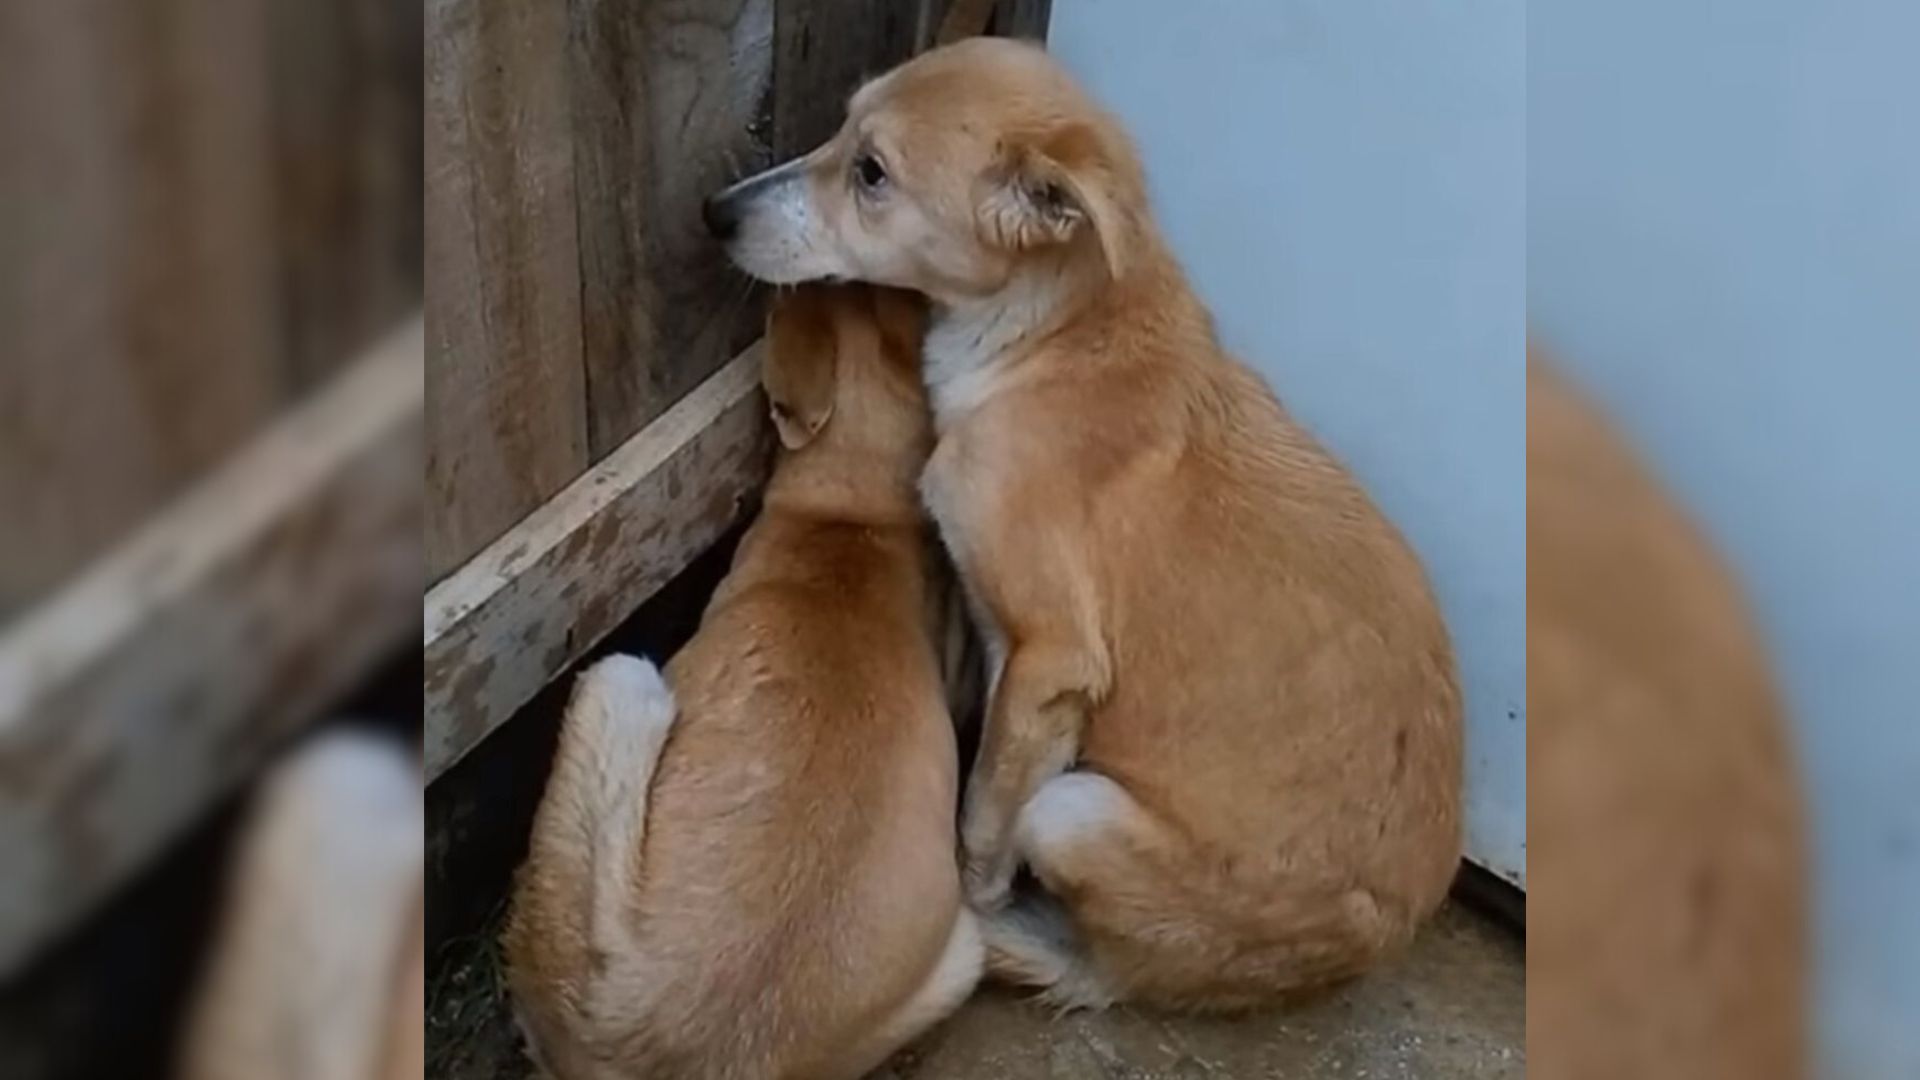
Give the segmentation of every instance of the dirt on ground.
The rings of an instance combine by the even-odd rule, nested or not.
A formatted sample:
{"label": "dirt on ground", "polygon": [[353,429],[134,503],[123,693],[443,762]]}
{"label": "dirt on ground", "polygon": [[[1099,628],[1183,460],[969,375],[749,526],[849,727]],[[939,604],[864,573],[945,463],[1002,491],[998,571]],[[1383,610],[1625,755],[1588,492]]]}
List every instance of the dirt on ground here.
{"label": "dirt on ground", "polygon": [[[1525,986],[1523,945],[1517,933],[1464,906],[1449,903],[1404,956],[1371,975],[1307,1005],[1228,1019],[1177,1017],[1124,1007],[1057,1018],[1016,993],[984,988],[961,1011],[884,1066],[872,1080],[1373,1080],[1502,1080],[1524,1076]],[[524,1080],[531,1074],[507,1014],[492,935],[454,942],[429,1000],[429,1070],[432,1080]]]}

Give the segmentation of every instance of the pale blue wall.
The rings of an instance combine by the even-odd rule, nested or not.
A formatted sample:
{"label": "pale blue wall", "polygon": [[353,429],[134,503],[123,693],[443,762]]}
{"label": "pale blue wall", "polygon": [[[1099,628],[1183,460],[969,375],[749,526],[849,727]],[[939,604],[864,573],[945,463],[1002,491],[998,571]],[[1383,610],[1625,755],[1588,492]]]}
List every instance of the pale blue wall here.
{"label": "pale blue wall", "polygon": [[1293,411],[1347,461],[1421,554],[1433,578],[1459,653],[1469,710],[1469,853],[1517,877],[1524,873],[1525,813],[1524,698],[1524,15],[1520,0],[1451,3],[1214,1],[1182,7],[1152,0],[1054,0],[1050,47],[1129,125],[1144,152],[1158,215],[1232,350],[1264,373]]}
{"label": "pale blue wall", "polygon": [[1723,549],[1750,590],[1795,714],[1815,826],[1822,1060],[1834,1080],[1920,1079],[1920,5],[1907,0],[1611,0],[1535,0],[1530,12],[1530,302],[1537,326],[1630,433]]}

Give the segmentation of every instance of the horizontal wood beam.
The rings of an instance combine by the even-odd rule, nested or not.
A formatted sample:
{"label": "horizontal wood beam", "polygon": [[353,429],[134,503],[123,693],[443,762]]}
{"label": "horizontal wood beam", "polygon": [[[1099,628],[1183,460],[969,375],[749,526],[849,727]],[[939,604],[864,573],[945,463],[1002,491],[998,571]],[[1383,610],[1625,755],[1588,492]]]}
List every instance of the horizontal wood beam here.
{"label": "horizontal wood beam", "polygon": [[429,780],[445,771],[736,524],[765,478],[769,443],[759,382],[760,347],[756,343],[437,586],[426,597],[425,651],[426,769]]}
{"label": "horizontal wood beam", "polygon": [[419,620],[424,334],[418,313],[67,585],[0,635],[0,980],[92,907],[258,765],[269,752],[363,680],[377,663],[406,645]]}

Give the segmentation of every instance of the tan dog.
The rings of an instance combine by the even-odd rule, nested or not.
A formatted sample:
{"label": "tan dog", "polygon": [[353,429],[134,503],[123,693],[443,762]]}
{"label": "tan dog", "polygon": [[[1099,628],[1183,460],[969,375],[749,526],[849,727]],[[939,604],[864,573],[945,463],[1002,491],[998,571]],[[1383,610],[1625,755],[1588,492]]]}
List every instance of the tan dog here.
{"label": "tan dog", "polygon": [[1623,1077],[1663,1080],[1789,1080],[1806,1075],[1806,874],[1801,807],[1786,727],[1764,654],[1734,583],[1704,541],[1604,420],[1544,363],[1531,358],[1528,371],[1528,682],[1532,913],[1528,973],[1529,1073],[1550,1080]]}
{"label": "tan dog", "polygon": [[[1125,134],[1037,47],[981,38],[927,53],[859,90],[841,132],[810,155],[716,195],[707,216],[742,269],[774,283],[836,276],[920,289],[935,301],[924,361],[940,436],[922,493],[969,588],[994,672],[983,751],[971,776],[962,831],[970,900],[988,912],[989,968],[1072,1006],[1129,998],[1193,1007],[1235,1008],[1358,973],[1404,941],[1444,897],[1459,860],[1460,702],[1448,639],[1419,563],[1349,475],[1289,418],[1258,378],[1228,356],[1149,217],[1141,168]],[[1068,927],[1029,902],[1005,908],[1016,863],[1023,859],[1072,913]]]}
{"label": "tan dog", "polygon": [[980,976],[983,949],[975,920],[962,906],[952,838],[957,796],[955,747],[934,640],[938,575],[914,486],[932,439],[917,364],[924,309],[906,295],[861,287],[807,287],[787,295],[774,311],[764,381],[784,450],[753,525],[692,640],[666,668],[671,694],[647,662],[611,656],[583,675],[567,711],[558,755],[519,880],[505,945],[522,1020],[541,1063],[562,1080],[706,1078],[851,1078],[862,1074],[962,1001]]}

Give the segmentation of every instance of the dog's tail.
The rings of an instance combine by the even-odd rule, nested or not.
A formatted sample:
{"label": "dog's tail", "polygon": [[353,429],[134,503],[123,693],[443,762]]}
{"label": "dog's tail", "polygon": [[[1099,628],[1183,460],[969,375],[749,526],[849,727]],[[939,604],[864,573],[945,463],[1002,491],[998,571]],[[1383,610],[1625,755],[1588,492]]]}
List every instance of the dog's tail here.
{"label": "dog's tail", "polygon": [[630,944],[634,933],[631,911],[639,876],[650,785],[677,713],[675,699],[655,665],[641,658],[615,654],[602,659],[580,676],[567,706],[553,769],[536,819],[520,890],[527,909],[517,914],[539,921],[554,919],[578,926],[590,948],[608,949]]}
{"label": "dog's tail", "polygon": [[1114,990],[1095,970],[1078,939],[1066,910],[1052,896],[1038,893],[1019,897],[1010,907],[981,917],[986,950],[985,975],[1003,983],[1040,989],[1040,1002],[1058,1012],[1106,1008],[1117,998]]}

